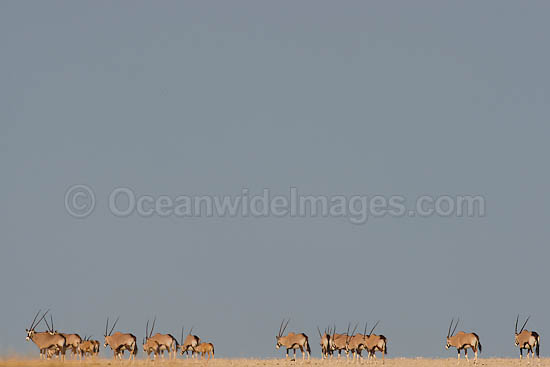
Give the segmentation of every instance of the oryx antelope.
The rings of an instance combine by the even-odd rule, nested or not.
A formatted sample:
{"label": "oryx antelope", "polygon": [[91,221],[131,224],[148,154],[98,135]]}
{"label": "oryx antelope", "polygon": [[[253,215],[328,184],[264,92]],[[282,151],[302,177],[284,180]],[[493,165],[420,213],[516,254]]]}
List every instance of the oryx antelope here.
{"label": "oryx antelope", "polygon": [[147,335],[148,329],[148,322],[147,320],[146,333],[146,338],[147,340],[151,339],[156,341],[159,345],[160,354],[163,359],[164,357],[164,351],[166,350],[170,358],[175,359],[177,354],[178,344],[177,340],[172,335],[168,334],[163,334],[157,333],[154,335],[152,335],[155,326],[156,318],[155,318],[152,325],[151,329]]}
{"label": "oryx antelope", "polygon": [[366,337],[365,346],[368,352],[368,359],[376,359],[376,351],[380,351],[382,353],[382,357],[383,365],[385,362],[385,356],[387,353],[387,338],[383,335],[379,335],[373,334],[374,330],[379,323],[379,320],[374,326]]}
{"label": "oryx antelope", "polygon": [[214,358],[214,345],[211,343],[202,342],[204,343],[201,343],[195,347],[194,346],[194,351],[199,354],[200,354],[202,360],[207,354],[208,355],[207,360],[207,362],[210,358]]}
{"label": "oryx antelope", "polygon": [[89,339],[91,338],[86,336],[85,336],[83,340],[81,342],[79,346],[79,350],[80,356],[81,359],[88,356],[93,357],[96,355],[95,352],[96,347],[94,341]]}
{"label": "oryx antelope", "polygon": [[182,327],[181,341],[180,348],[180,354],[182,355],[185,353],[188,358],[189,356],[189,352],[191,352],[192,357],[195,356],[194,349],[197,346],[201,343],[201,339],[197,336],[196,335],[192,335],[193,328],[192,326],[184,340],[184,337],[183,339],[184,333],[184,327]]}
{"label": "oryx antelope", "polygon": [[351,324],[348,324],[348,328],[346,334],[340,334],[336,333],[336,324],[334,327],[332,335],[330,339],[330,343],[331,357],[336,350],[338,353],[338,359],[340,359],[342,350],[346,353],[346,358],[349,358],[349,353],[347,347],[348,340],[350,336],[349,331]]}
{"label": "oryx antelope", "polygon": [[290,320],[290,318],[283,327],[284,319],[282,323],[281,323],[278,335],[276,337],[276,349],[279,349],[281,346],[286,348],[286,357],[288,360],[288,353],[291,348],[294,352],[294,361],[296,358],[296,349],[301,349],[303,361],[305,358],[306,351],[309,361],[311,352],[309,344],[307,335],[303,333],[297,334],[292,332],[283,337],[283,335]]}
{"label": "oryx antelope", "polygon": [[330,344],[331,334],[330,327],[329,329],[325,329],[324,334],[322,334],[318,326],[317,329],[319,333],[320,339],[320,343],[322,355],[322,359],[327,359],[329,355],[330,354],[331,354]]}
{"label": "oryx antelope", "polygon": [[474,363],[477,364],[478,348],[480,353],[482,351],[482,347],[480,343],[479,336],[474,333],[465,333],[462,331],[458,332],[455,336],[456,329],[460,319],[458,319],[451,333],[451,329],[454,320],[452,320],[448,330],[446,341],[446,350],[454,346],[457,350],[457,364],[460,360],[460,350],[464,349],[466,359],[469,361],[467,353],[467,348],[471,348],[474,353]]}
{"label": "oryx antelope", "polygon": [[153,353],[153,358],[155,361],[157,357],[160,353],[160,347],[159,343],[155,340],[146,338],[144,341],[143,346],[143,351],[146,353],[147,357],[150,357],[150,354]]}
{"label": "oryx antelope", "polygon": [[64,361],[65,353],[65,347],[66,343],[65,339],[62,335],[56,334],[52,335],[49,331],[43,332],[36,332],[35,329],[45,317],[49,310],[44,313],[37,323],[36,320],[40,313],[40,309],[32,321],[30,327],[26,331],[27,334],[26,339],[27,341],[32,340],[36,344],[40,351],[40,358],[48,358],[48,349],[60,349],[61,357]]}
{"label": "oryx antelope", "polygon": [[533,331],[524,330],[525,327],[530,318],[530,315],[524,323],[520,331],[517,330],[519,318],[519,313],[516,320],[515,329],[515,346],[519,347],[520,353],[520,360],[523,356],[522,353],[523,349],[527,349],[527,359],[529,359],[529,352],[531,352],[531,359],[534,359],[535,355],[540,359],[540,337],[537,332]]}
{"label": "oryx antelope", "polygon": [[124,350],[128,350],[130,354],[129,359],[135,359],[135,355],[137,354],[137,350],[136,338],[133,334],[129,333],[125,333],[115,332],[113,335],[112,333],[119,319],[117,318],[111,329],[109,333],[107,332],[108,328],[109,320],[107,317],[106,327],[104,337],[104,347],[110,346],[113,351],[115,360],[117,357],[122,360],[122,355]]}
{"label": "oryx antelope", "polygon": [[358,333],[354,335],[353,331],[348,340],[346,349],[353,354],[352,359],[356,360],[363,359],[362,354],[363,350],[367,349],[366,345],[367,335],[366,331],[367,327],[367,323],[365,323],[365,329],[363,334]]}
{"label": "oryx antelope", "polygon": [[[47,319],[43,319],[51,335],[52,334],[59,334],[65,337],[66,342],[65,349],[71,349],[72,358],[76,358],[77,354],[80,359],[82,354],[79,352],[79,347],[82,340],[78,334],[60,333],[56,330],[54,330],[53,317],[50,313],[50,317],[51,325],[47,323]],[[59,351],[56,352],[59,353]]]}

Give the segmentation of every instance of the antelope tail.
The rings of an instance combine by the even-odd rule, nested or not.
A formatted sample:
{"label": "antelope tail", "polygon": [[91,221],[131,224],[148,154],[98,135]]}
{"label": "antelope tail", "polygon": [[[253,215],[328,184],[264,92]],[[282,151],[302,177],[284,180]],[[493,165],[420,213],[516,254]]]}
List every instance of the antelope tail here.
{"label": "antelope tail", "polygon": [[311,354],[311,351],[310,346],[308,340],[306,340],[306,349],[309,354]]}
{"label": "antelope tail", "polygon": [[540,336],[537,336],[537,341],[535,351],[538,358],[540,358]]}
{"label": "antelope tail", "polygon": [[478,341],[477,341],[480,354],[482,351],[482,346],[478,337]]}
{"label": "antelope tail", "polygon": [[384,344],[384,354],[387,354],[387,340]]}

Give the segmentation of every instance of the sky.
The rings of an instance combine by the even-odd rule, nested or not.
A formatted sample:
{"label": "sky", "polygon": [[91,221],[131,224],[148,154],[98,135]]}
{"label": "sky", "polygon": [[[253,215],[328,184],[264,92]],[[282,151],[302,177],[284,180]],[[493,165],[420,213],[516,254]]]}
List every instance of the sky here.
{"label": "sky", "polygon": [[[532,315],[528,327],[543,335],[550,329],[549,296],[544,285],[549,276],[549,153],[549,3],[540,1],[420,2],[305,1],[119,2],[4,1],[0,3],[0,107],[1,223],[0,289],[1,293],[0,354],[39,355],[36,347],[25,339],[25,331],[37,310],[50,308],[57,329],[103,338],[106,317],[121,317],[116,329],[134,333],[141,343],[147,319],[157,318],[156,329],[179,337],[182,325],[214,344],[219,357],[281,358],[285,353],[275,350],[275,338],[282,318],[291,318],[288,331],[308,333],[314,356],[320,356],[317,331],[333,323],[343,332],[349,324],[381,321],[376,331],[388,337],[389,357],[455,357],[443,345],[451,317],[461,317],[460,329],[480,334],[484,356],[517,356],[513,342],[515,317]],[[156,212],[115,216],[109,197],[118,188],[130,189],[137,197],[236,196],[242,193],[286,195],[292,187],[304,195],[405,197],[409,204],[419,197],[474,195],[484,199],[484,215],[372,216],[359,225],[341,216],[165,216],[148,200],[144,206]],[[88,215],[71,215],[66,203],[87,204],[85,198],[66,201],[73,185],[83,185],[94,192],[95,205]]]}

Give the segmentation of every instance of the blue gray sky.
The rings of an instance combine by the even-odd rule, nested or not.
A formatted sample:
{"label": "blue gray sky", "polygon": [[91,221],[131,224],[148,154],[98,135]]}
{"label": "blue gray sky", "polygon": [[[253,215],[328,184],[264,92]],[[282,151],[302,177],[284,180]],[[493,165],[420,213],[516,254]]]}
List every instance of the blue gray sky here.
{"label": "blue gray sky", "polygon": [[[274,338],[282,317],[291,317],[289,329],[308,333],[316,356],[320,356],[315,326],[382,320],[377,331],[388,337],[390,356],[454,357],[443,346],[450,317],[462,317],[461,328],[479,333],[486,356],[515,356],[513,330],[516,313],[533,315],[529,325],[543,335],[550,329],[548,278],[549,199],[548,140],[550,6],[543,1],[421,2],[238,1],[232,2],[58,2],[3,1],[0,5],[0,70],[2,209],[0,353],[37,353],[36,346],[24,341],[25,330],[38,308],[51,308],[58,329],[102,337],[106,317],[120,315],[119,330],[134,332],[141,342],[146,319],[157,315],[157,329],[178,335],[183,324],[214,344],[223,357],[280,357]],[[117,187],[129,187],[138,195],[238,195],[244,187],[254,194],[266,188],[284,196],[291,186],[310,195],[401,195],[412,201],[420,195],[481,195],[486,203],[485,217],[382,217],[357,226],[340,217],[168,217],[114,216],[108,209],[109,194]],[[96,209],[83,220],[68,215],[64,203],[65,192],[77,183],[94,189]]]}

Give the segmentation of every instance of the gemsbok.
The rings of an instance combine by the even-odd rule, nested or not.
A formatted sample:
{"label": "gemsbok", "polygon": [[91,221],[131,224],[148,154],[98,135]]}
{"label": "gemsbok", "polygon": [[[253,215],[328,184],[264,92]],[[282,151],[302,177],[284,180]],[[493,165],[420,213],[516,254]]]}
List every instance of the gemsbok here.
{"label": "gemsbok", "polygon": [[114,356],[113,357],[115,360],[117,357],[122,360],[122,355],[124,350],[128,350],[130,354],[129,360],[134,359],[138,349],[136,342],[136,338],[133,334],[129,333],[121,333],[117,331],[113,335],[112,333],[119,319],[118,316],[117,318],[110,331],[111,332],[107,332],[109,323],[109,319],[107,319],[106,327],[104,337],[104,346],[106,349],[108,345],[113,351]]}
{"label": "gemsbok", "polygon": [[184,340],[184,337],[183,339],[184,331],[184,327],[182,327],[181,341],[180,348],[180,353],[183,357],[184,352],[186,354],[187,358],[189,357],[189,353],[190,351],[193,358],[195,356],[194,349],[197,346],[201,343],[201,339],[197,336],[196,335],[192,335],[193,328],[192,326]]}
{"label": "gemsbok", "polygon": [[292,332],[285,336],[283,335],[290,320],[290,318],[283,327],[284,319],[282,323],[281,323],[278,335],[276,337],[276,349],[282,347],[286,347],[286,359],[288,359],[288,354],[289,350],[294,350],[294,356],[293,360],[296,360],[296,350],[300,349],[302,353],[302,358],[304,361],[306,352],[307,353],[309,361],[311,352],[309,344],[307,335],[303,333],[296,334]]}
{"label": "gemsbok", "polygon": [[366,342],[365,340],[365,345],[368,352],[368,359],[376,360],[376,356],[375,352],[379,350],[382,354],[382,358],[383,364],[385,363],[385,356],[387,353],[387,338],[383,335],[379,335],[373,334],[374,330],[379,323],[378,321],[373,327],[369,333],[369,334],[365,336]]}
{"label": "gemsbok", "polygon": [[517,330],[519,318],[519,313],[516,320],[515,329],[515,346],[519,347],[520,353],[520,361],[523,357],[522,352],[525,348],[527,351],[527,358],[529,361],[529,352],[531,352],[531,358],[533,361],[536,353],[537,358],[540,358],[540,337],[537,332],[533,331],[524,330],[525,327],[530,318],[530,315],[524,323],[520,331]]}
{"label": "gemsbok", "polygon": [[350,358],[349,357],[349,353],[347,347],[348,340],[350,336],[349,331],[351,324],[348,324],[348,328],[346,334],[340,334],[336,333],[336,324],[334,327],[332,335],[330,339],[331,355],[331,359],[334,352],[338,351],[338,360],[340,359],[342,350],[346,353],[346,359]]}
{"label": "gemsbok", "polygon": [[349,353],[353,353],[352,358],[353,360],[358,361],[359,359],[363,360],[362,353],[363,350],[367,349],[366,344],[367,336],[366,331],[367,327],[367,323],[365,323],[365,329],[363,334],[357,333],[359,334],[353,334],[348,338],[347,349]]}
{"label": "gemsbok", "polygon": [[204,342],[202,343],[201,343],[195,347],[194,348],[195,352],[199,354],[200,355],[202,360],[208,354],[207,361],[211,358],[214,358],[214,345],[211,343]]}
{"label": "gemsbok", "polygon": [[160,354],[160,346],[158,342],[156,340],[145,338],[144,341],[143,346],[143,350],[146,354],[149,359],[151,353],[153,353],[153,360],[156,360],[158,355]]}
{"label": "gemsbok", "polygon": [[[56,330],[54,330],[53,317],[50,313],[50,318],[51,326],[48,322],[47,319],[43,319],[51,335],[52,334],[59,334],[65,337],[66,343],[65,347],[66,349],[70,348],[71,350],[72,359],[76,359],[77,355],[81,359],[81,354],[79,351],[79,347],[82,340],[78,334],[60,333]],[[59,353],[59,350],[56,352]]]}
{"label": "gemsbok", "polygon": [[147,321],[146,332],[146,338],[149,339],[155,340],[159,345],[160,354],[161,358],[164,358],[164,351],[167,351],[170,359],[175,359],[177,354],[178,344],[177,340],[172,335],[168,334],[163,334],[157,333],[153,336],[152,334],[154,330],[156,320],[155,316],[151,329],[147,335],[148,323],[150,321]]}
{"label": "gemsbok", "polygon": [[451,328],[453,324],[454,318],[449,327],[447,336],[446,341],[446,350],[454,346],[457,350],[457,365],[460,361],[460,351],[464,348],[465,358],[469,361],[467,352],[467,348],[471,348],[474,353],[474,364],[477,364],[478,350],[482,353],[482,347],[480,343],[480,340],[478,335],[474,333],[466,333],[460,330],[456,335],[454,334],[459,322],[459,318],[457,321],[451,333]]}
{"label": "gemsbok", "polygon": [[94,344],[90,339],[89,341],[89,337],[85,335],[81,342],[79,346],[80,359],[81,359],[88,356],[93,357],[95,348]]}
{"label": "gemsbok", "polygon": [[328,359],[329,354],[331,353],[330,346],[330,340],[331,336],[330,334],[330,330],[326,329],[325,330],[323,334],[322,335],[318,326],[317,329],[319,333],[320,339],[320,343],[322,355],[322,359]]}
{"label": "gemsbok", "polygon": [[26,331],[27,334],[26,339],[27,341],[32,340],[36,344],[40,351],[40,358],[48,359],[48,350],[51,349],[55,350],[57,349],[60,351],[62,360],[64,360],[65,354],[65,347],[66,343],[65,339],[62,335],[56,334],[52,335],[49,331],[43,332],[36,332],[35,329],[45,317],[49,310],[44,313],[37,323],[36,320],[39,315],[41,311],[39,310],[32,322],[30,326]]}

